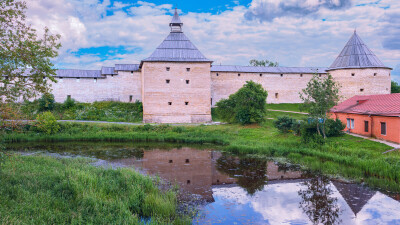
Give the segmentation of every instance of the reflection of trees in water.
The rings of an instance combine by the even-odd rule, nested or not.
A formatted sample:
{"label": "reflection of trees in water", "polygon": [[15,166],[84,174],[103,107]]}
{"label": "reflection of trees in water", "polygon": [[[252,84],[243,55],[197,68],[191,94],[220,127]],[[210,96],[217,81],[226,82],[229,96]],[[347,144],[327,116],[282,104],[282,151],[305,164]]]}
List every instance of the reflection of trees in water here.
{"label": "reflection of trees in water", "polygon": [[323,224],[328,225],[337,224],[341,222],[338,218],[341,212],[339,207],[337,203],[337,198],[332,197],[333,192],[330,186],[330,180],[327,178],[318,176],[304,182],[306,189],[300,190],[298,193],[302,199],[300,206],[314,224]]}
{"label": "reflection of trees in water", "polygon": [[266,175],[267,171],[267,160],[263,159],[253,158],[240,158],[232,156],[224,155],[217,160],[217,164],[216,166],[217,170],[237,179],[237,184],[245,189],[248,193],[252,195],[257,191],[262,190],[266,183],[267,177]]}

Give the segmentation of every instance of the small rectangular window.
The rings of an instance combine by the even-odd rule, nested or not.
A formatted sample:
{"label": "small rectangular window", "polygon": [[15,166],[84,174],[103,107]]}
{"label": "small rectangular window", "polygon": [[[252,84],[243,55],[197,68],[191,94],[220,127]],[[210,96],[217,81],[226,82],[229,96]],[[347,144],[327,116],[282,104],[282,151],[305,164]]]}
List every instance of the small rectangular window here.
{"label": "small rectangular window", "polygon": [[131,71],[131,74],[135,73],[133,72],[135,71]]}
{"label": "small rectangular window", "polygon": [[185,102],[185,105],[188,105],[189,103],[190,102]]}
{"label": "small rectangular window", "polygon": [[361,87],[360,92],[363,92],[365,90],[362,88]]}
{"label": "small rectangular window", "polygon": [[300,74],[300,77],[303,77],[303,74]]}
{"label": "small rectangular window", "polygon": [[369,132],[369,122],[368,121],[364,121],[364,132]]}
{"label": "small rectangular window", "polygon": [[283,74],[280,74],[281,77],[283,77]]}
{"label": "small rectangular window", "polygon": [[61,76],[59,79],[59,82],[63,82],[63,78]]}
{"label": "small rectangular window", "polygon": [[377,76],[377,73],[374,73],[374,76]]}
{"label": "small rectangular window", "polygon": [[97,78],[94,78],[94,83],[98,82],[97,81]]}
{"label": "small rectangular window", "polygon": [[278,93],[275,93],[275,98],[278,98]]}
{"label": "small rectangular window", "polygon": [[166,83],[169,84],[170,82],[170,80],[168,79],[166,79]]}
{"label": "small rectangular window", "polygon": [[172,102],[168,102],[168,105],[172,105]]}
{"label": "small rectangular window", "polygon": [[354,119],[352,119],[348,118],[347,121],[347,128],[350,129],[354,129]]}
{"label": "small rectangular window", "polygon": [[186,158],[185,163],[189,163],[190,162],[188,158],[187,160]]}
{"label": "small rectangular window", "polygon": [[218,72],[217,74],[216,72],[216,76],[219,76]]}
{"label": "small rectangular window", "polygon": [[188,80],[186,80],[186,84],[189,84],[190,81]]}
{"label": "small rectangular window", "polygon": [[166,67],[166,71],[170,71],[170,67]]}
{"label": "small rectangular window", "polygon": [[381,122],[381,133],[382,135],[386,135],[387,131],[386,133],[386,122]]}
{"label": "small rectangular window", "polygon": [[211,97],[210,102],[212,106],[213,103],[213,99]]}
{"label": "small rectangular window", "polygon": [[240,74],[239,72],[238,76],[242,75]]}
{"label": "small rectangular window", "polygon": [[173,160],[169,160],[169,163],[173,163]]}
{"label": "small rectangular window", "polygon": [[187,184],[190,184],[190,180],[187,180]]}
{"label": "small rectangular window", "polygon": [[351,76],[355,76],[355,73],[352,73]]}
{"label": "small rectangular window", "polygon": [[186,68],[186,71],[189,72],[190,70],[190,68]]}
{"label": "small rectangular window", "polygon": [[262,77],[262,74],[259,74],[260,77]]}
{"label": "small rectangular window", "polygon": [[131,94],[129,97],[129,102],[132,102],[133,98],[133,96]]}
{"label": "small rectangular window", "polygon": [[319,77],[323,76],[320,74],[319,74],[318,73]]}
{"label": "small rectangular window", "polygon": [[67,99],[71,99],[71,95],[67,95]]}
{"label": "small rectangular window", "polygon": [[80,82],[80,78],[76,78],[76,82]]}

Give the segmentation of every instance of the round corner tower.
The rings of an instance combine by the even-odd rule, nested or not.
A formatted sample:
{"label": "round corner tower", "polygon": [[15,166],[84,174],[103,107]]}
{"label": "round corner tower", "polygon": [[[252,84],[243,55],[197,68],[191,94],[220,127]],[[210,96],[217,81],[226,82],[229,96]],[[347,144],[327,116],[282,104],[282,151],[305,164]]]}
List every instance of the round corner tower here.
{"label": "round corner tower", "polygon": [[340,90],[341,100],[345,100],[356,95],[390,94],[391,90],[391,71],[392,69],[384,65],[378,58],[364,43],[355,31],[351,38],[333,63],[327,70],[332,76],[341,86]]}

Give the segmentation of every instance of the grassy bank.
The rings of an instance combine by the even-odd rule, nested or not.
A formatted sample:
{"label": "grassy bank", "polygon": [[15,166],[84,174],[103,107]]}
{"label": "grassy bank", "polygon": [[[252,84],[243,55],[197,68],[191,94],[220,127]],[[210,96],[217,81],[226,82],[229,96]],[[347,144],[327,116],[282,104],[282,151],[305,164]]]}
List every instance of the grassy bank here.
{"label": "grassy bank", "polygon": [[64,103],[53,103],[50,110],[41,108],[41,105],[39,101],[27,102],[15,104],[12,106],[22,113],[23,118],[32,120],[36,118],[38,114],[44,111],[51,111],[58,120],[86,120],[99,121],[122,122],[142,122],[142,105],[140,102],[130,103],[110,101],[106,101],[90,103],[82,103],[71,100]]}
{"label": "grassy bank", "polygon": [[43,156],[23,156],[13,155],[10,160],[6,160],[0,173],[0,224],[140,224],[146,222],[150,224],[190,224],[190,219],[177,215],[177,206],[176,193],[172,191],[160,191],[155,180],[137,173],[131,169],[122,169],[114,170],[95,167],[90,165],[88,159],[81,158],[67,159],[59,159]]}
{"label": "grassy bank", "polygon": [[302,103],[283,103],[279,104],[269,104],[267,105],[267,109],[277,110],[292,111],[299,112],[303,112],[301,108]]}
{"label": "grassy bank", "polygon": [[241,154],[256,154],[271,157],[285,157],[296,163],[300,163],[315,171],[319,171],[323,173],[352,179],[358,181],[364,181],[370,185],[394,191],[400,191],[400,152],[393,152],[382,155],[382,152],[391,149],[387,145],[347,135],[341,137],[329,138],[327,143],[322,146],[311,143],[305,144],[301,143],[300,138],[291,134],[281,134],[273,125],[273,120],[268,120],[261,126],[242,126],[236,125],[172,127],[164,125],[160,126],[133,126],[98,124],[63,124],[61,132],[54,135],[41,135],[28,131],[21,133],[13,133],[3,136],[7,142],[37,141],[70,141],[74,140],[87,141],[126,141],[165,142],[199,144],[209,143],[215,145],[219,149]]}

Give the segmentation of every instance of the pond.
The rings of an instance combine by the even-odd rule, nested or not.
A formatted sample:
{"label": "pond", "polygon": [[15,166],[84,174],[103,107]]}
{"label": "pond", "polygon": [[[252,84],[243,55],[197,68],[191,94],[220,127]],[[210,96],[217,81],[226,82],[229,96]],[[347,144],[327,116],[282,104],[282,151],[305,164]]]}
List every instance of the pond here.
{"label": "pond", "polygon": [[11,149],[29,154],[39,152],[56,156],[70,157],[81,156],[96,158],[95,165],[115,168],[122,167],[133,167],[142,172],[152,175],[156,175],[167,181],[180,186],[184,196],[200,200],[196,206],[199,211],[193,220],[193,224],[346,224],[400,224],[400,195],[383,193],[358,184],[347,183],[302,171],[298,166],[279,163],[271,160],[227,154],[206,146],[188,146],[145,144],[107,143],[81,143],[73,143],[41,144],[43,143],[12,145]]}

